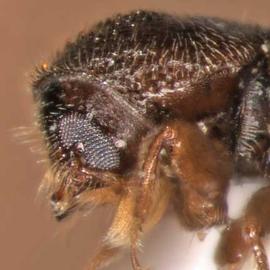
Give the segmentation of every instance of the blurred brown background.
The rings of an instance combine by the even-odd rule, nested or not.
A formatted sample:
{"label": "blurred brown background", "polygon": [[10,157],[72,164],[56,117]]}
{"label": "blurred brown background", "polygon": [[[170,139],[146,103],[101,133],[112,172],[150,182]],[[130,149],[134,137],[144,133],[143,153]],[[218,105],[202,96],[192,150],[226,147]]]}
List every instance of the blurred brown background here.
{"label": "blurred brown background", "polygon": [[[21,145],[13,138],[14,128],[24,126],[30,127],[33,123],[33,105],[30,91],[31,74],[34,66],[51,57],[56,50],[61,48],[67,39],[74,37],[79,30],[86,29],[95,22],[118,12],[126,12],[132,9],[143,8],[170,12],[177,14],[196,14],[218,16],[237,20],[241,22],[253,22],[270,26],[270,0],[227,0],[222,1],[202,0],[139,0],[135,1],[123,0],[87,0],[67,1],[47,0],[43,1],[33,0],[0,0],[0,31],[1,35],[0,46],[0,114],[1,158],[0,173],[1,177],[0,200],[0,269],[17,270],[76,270],[82,269],[98,244],[110,218],[108,214],[103,211],[90,215],[73,226],[65,224],[61,226],[54,221],[48,208],[40,205],[36,200],[36,193],[44,168],[36,162],[41,157],[29,151],[30,145]],[[145,258],[154,256],[153,247],[157,253],[160,244],[158,235],[164,239],[164,234],[169,234],[163,220],[146,242]],[[129,269],[127,254],[124,259],[108,269]],[[164,242],[163,251],[170,252],[170,241]]]}

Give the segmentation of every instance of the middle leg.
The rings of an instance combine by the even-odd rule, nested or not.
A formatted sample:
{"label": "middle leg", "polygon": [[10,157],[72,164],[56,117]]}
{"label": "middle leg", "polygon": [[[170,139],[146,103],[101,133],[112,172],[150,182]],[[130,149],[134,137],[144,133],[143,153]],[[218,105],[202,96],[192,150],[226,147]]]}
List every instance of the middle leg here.
{"label": "middle leg", "polygon": [[177,177],[177,184],[175,200],[175,205],[181,220],[189,229],[202,229],[210,227],[217,224],[221,224],[225,222],[227,218],[227,209],[226,198],[229,181],[232,175],[232,159],[229,153],[223,144],[217,140],[210,138],[203,133],[195,123],[181,121],[174,124],[173,128],[176,134],[171,150],[171,161],[172,167]]}
{"label": "middle leg", "polygon": [[230,267],[230,269],[241,269],[243,263],[250,253],[253,253],[256,262],[257,270],[270,270],[269,265],[262,239],[266,234],[269,234],[270,230],[270,186],[259,189],[254,195],[253,195],[246,208],[244,215],[240,218],[232,222],[223,233],[218,252],[218,263],[225,266]]}

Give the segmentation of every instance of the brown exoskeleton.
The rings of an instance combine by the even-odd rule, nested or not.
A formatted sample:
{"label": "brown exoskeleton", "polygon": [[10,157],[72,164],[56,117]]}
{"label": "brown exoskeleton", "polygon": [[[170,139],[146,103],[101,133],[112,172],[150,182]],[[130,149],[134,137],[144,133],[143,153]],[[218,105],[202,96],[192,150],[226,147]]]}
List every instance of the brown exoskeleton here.
{"label": "brown exoskeleton", "polygon": [[[43,64],[33,84],[34,98],[38,105],[39,121],[47,145],[50,167],[42,186],[49,194],[55,216],[60,220],[76,209],[90,203],[97,205],[112,204],[116,207],[115,216],[103,245],[88,269],[94,270],[106,265],[122,247],[130,246],[133,269],[141,269],[136,254],[137,247],[144,233],[155,225],[162,216],[169,203],[173,202],[182,222],[190,229],[200,230],[228,222],[226,199],[229,181],[234,173],[241,175],[257,175],[268,178],[269,172],[269,109],[270,87],[269,54],[270,31],[258,27],[242,25],[214,18],[193,17],[181,18],[148,11],[137,11],[124,16],[117,16],[97,25],[89,32],[80,34],[75,42],[68,43],[62,53],[58,54],[52,65]],[[220,252],[224,264],[240,266],[247,253],[253,250],[259,270],[269,269],[261,237],[270,230],[270,188],[266,187],[255,194],[249,203],[243,217],[229,224],[221,241]]]}

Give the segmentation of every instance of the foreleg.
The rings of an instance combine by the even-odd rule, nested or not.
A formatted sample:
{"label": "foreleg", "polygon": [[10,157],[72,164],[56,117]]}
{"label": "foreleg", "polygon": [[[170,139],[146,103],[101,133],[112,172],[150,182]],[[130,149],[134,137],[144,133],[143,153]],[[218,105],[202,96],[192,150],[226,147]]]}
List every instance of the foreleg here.
{"label": "foreleg", "polygon": [[141,235],[154,226],[159,220],[163,214],[169,202],[171,192],[171,188],[163,173],[159,171],[158,166],[159,155],[164,143],[171,137],[171,132],[169,129],[165,128],[166,129],[156,136],[150,146],[149,151],[146,151],[146,156],[141,169],[138,169],[139,173],[128,180],[122,195],[112,224],[108,232],[102,247],[91,263],[89,270],[99,269],[109,263],[117,254],[121,249],[130,245],[131,251],[131,259],[133,268],[137,270],[142,269],[137,258],[137,250],[141,239]]}
{"label": "foreleg", "polygon": [[146,218],[144,223],[140,222],[135,214],[136,202],[137,204],[136,193],[132,188],[127,190],[125,194],[123,194],[115,214],[113,222],[104,240],[103,246],[99,250],[96,256],[92,259],[88,270],[94,270],[99,269],[109,264],[112,260],[116,259],[117,255],[125,248],[129,246],[131,247],[131,260],[134,269],[141,269],[140,265],[137,258],[137,250],[140,238],[142,234],[156,224],[166,209],[170,198],[171,190],[165,181],[162,182],[160,186],[160,191],[155,199],[156,205],[151,210]]}

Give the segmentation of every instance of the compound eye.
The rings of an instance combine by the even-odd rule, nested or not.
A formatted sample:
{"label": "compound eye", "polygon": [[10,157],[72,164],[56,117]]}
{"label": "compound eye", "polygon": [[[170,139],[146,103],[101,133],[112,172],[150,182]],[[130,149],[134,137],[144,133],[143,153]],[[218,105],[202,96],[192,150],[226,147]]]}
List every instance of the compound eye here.
{"label": "compound eye", "polygon": [[93,169],[108,170],[117,169],[120,165],[120,157],[118,149],[115,146],[111,138],[105,135],[98,126],[93,123],[92,119],[83,114],[71,113],[61,118],[59,122],[59,139],[61,144],[66,150],[70,150],[75,145],[86,165]]}

